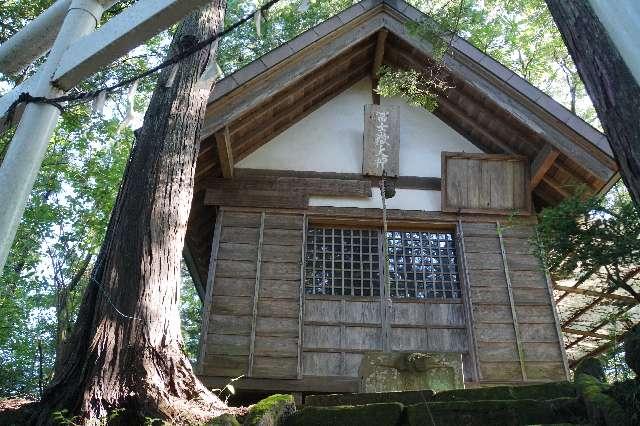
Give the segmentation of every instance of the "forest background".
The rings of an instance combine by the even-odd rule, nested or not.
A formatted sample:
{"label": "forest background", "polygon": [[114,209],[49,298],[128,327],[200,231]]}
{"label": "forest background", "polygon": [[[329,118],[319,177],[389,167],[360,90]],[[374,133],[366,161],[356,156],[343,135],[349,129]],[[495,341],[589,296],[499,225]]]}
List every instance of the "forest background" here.
{"label": "forest background", "polygon": [[[133,130],[119,125],[127,114],[126,90],[110,97],[103,115],[92,113],[90,105],[78,105],[65,111],[52,139],[5,268],[0,278],[0,397],[19,396],[37,397],[50,378],[57,348],[71,329],[83,291],[88,282],[122,178],[133,140]],[[550,14],[543,0],[410,0],[409,2],[438,20],[455,18],[459,34],[551,96],[595,127],[600,128],[594,110]],[[301,0],[282,0],[272,9],[263,25],[263,37],[258,37],[252,24],[243,26],[222,40],[219,47],[218,62],[226,75],[356,2],[351,0],[315,0],[304,13],[300,9]],[[157,36],[79,86],[78,90],[92,89],[133,76],[159,63],[165,55],[171,36],[170,31]],[[9,0],[0,4],[0,44],[49,6],[55,0]],[[194,361],[198,343],[201,302],[183,264],[182,297],[182,326],[186,352]],[[225,20],[231,24],[256,8],[256,0],[229,0]],[[135,99],[135,109],[141,118],[156,82],[153,76],[140,81]],[[0,96],[32,74],[37,66],[37,62],[19,75],[0,75]],[[12,136],[12,131],[0,135],[0,162]],[[118,13],[135,0],[124,0],[106,14],[104,20]]]}

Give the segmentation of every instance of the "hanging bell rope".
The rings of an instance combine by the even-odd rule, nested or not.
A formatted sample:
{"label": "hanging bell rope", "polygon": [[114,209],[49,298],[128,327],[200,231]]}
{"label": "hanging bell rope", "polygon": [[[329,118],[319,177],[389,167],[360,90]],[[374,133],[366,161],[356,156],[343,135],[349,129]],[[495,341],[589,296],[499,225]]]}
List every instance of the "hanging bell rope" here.
{"label": "hanging bell rope", "polygon": [[392,302],[391,298],[390,281],[389,265],[388,240],[387,236],[388,228],[387,213],[386,198],[386,187],[384,174],[380,180],[379,186],[382,204],[382,215],[383,231],[382,235],[383,255],[383,278],[382,276],[386,296],[387,306],[390,307]]}

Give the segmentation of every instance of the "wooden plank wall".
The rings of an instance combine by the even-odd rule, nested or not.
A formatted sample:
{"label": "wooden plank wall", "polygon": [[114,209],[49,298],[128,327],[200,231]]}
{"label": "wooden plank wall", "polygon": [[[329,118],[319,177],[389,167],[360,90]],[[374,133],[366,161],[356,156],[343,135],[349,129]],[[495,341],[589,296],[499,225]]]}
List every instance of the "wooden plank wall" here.
{"label": "wooden plank wall", "polygon": [[249,377],[288,378],[297,378],[298,358],[300,295],[299,291],[301,252],[303,233],[303,215],[280,215],[260,213],[244,213],[225,210],[222,221],[213,287],[208,329],[201,364],[201,375],[231,377],[244,374]]}
{"label": "wooden plank wall", "polygon": [[451,301],[441,301],[429,300],[422,301],[394,300],[387,316],[382,308],[379,298],[351,297],[337,297],[310,295],[305,295],[304,308],[304,322],[303,367],[305,376],[340,376],[357,377],[363,353],[371,351],[382,351],[385,346],[383,329],[384,321],[390,324],[389,345],[391,351],[400,352],[445,352],[468,353],[464,311],[461,300]]}
{"label": "wooden plank wall", "polygon": [[530,241],[533,231],[531,226],[508,227],[502,226],[502,232],[498,234],[498,223],[462,223],[465,252],[463,257],[467,268],[474,325],[473,329],[476,342],[481,382],[494,383],[532,381],[563,380],[566,376],[562,352],[544,272],[537,258],[533,255]]}
{"label": "wooden plank wall", "polygon": [[[465,378],[474,381],[472,359],[475,351],[481,384],[511,383],[565,379],[566,374],[550,296],[543,271],[536,257],[532,254],[529,239],[533,230],[532,226],[506,227],[499,235],[497,222],[464,222],[464,215],[460,216],[461,258],[469,306],[465,307],[462,300],[395,300],[387,311],[378,297],[347,297],[301,294],[301,265],[304,236],[304,214],[294,214],[232,211],[226,209],[220,214],[212,280],[210,310],[205,316],[209,321],[204,341],[200,374],[209,377],[234,377],[242,374],[258,379],[303,379],[318,377],[356,378],[364,352],[382,350],[462,353],[466,357]],[[467,317],[474,318],[468,334]]]}

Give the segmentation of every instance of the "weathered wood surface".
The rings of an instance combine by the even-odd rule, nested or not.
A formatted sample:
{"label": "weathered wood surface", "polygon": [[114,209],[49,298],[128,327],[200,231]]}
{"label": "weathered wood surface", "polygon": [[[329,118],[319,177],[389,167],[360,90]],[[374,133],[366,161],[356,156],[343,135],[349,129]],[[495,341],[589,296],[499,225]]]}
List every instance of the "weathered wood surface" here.
{"label": "weathered wood surface", "polygon": [[395,106],[365,105],[364,110],[364,133],[363,156],[363,174],[374,176],[386,176],[395,177],[399,175],[400,128],[400,113],[399,107]]}
{"label": "weathered wood surface", "polygon": [[[477,346],[477,361],[482,383],[522,382],[522,368],[528,381],[564,378],[561,352],[544,273],[532,252],[532,227],[520,225],[505,228],[501,234],[511,286],[510,298],[500,243],[495,222],[461,222],[466,250],[470,307],[475,321],[472,328],[474,339],[469,338],[465,307],[462,300],[395,301],[384,317],[379,298],[306,295],[301,294],[303,227],[304,220],[299,214],[265,213],[255,329],[254,377],[288,380],[301,377],[322,376],[356,377],[360,360],[365,352],[383,350],[384,318],[389,322],[389,350],[406,352],[419,351],[464,353],[468,358],[472,346]],[[238,357],[248,357],[250,349],[254,287],[257,268],[251,257],[257,254],[261,214],[257,212],[225,210],[225,223],[220,232],[220,247],[217,261],[212,314],[209,327],[211,340],[217,347],[212,356],[232,356],[228,375],[238,372]],[[520,352],[514,327],[514,313],[520,327]],[[269,360],[282,358],[284,363],[273,366]],[[210,370],[222,375],[219,365]],[[202,367],[213,365],[205,359]],[[524,359],[521,367],[519,353]],[[230,353],[223,352],[228,345]]]}
{"label": "weathered wood surface", "polygon": [[233,154],[231,146],[231,138],[229,132],[229,128],[225,127],[224,129],[216,133],[215,136],[217,147],[220,166],[223,177],[228,179],[233,178],[234,164]]}
{"label": "weathered wood surface", "polygon": [[462,223],[468,268],[468,277],[474,322],[473,331],[477,346],[478,363],[482,382],[492,383],[548,380],[560,380],[565,378],[561,343],[558,337],[553,309],[542,266],[532,252],[530,239],[533,235],[533,228],[529,226],[506,227],[501,230],[502,243],[495,223]]}
{"label": "weathered wood surface", "polygon": [[526,157],[506,155],[472,154],[442,152],[442,159],[442,207],[443,211],[510,213],[516,211],[520,214],[529,214],[531,210],[531,192],[529,182],[529,165]]}
{"label": "weathered wood surface", "polygon": [[301,216],[238,212],[225,212],[223,225],[219,226],[217,233],[218,248],[216,253],[212,292],[209,310],[205,352],[202,358],[202,375],[231,377],[241,374],[265,378],[297,378],[300,329],[299,317],[300,303],[300,248],[302,244],[302,221]]}

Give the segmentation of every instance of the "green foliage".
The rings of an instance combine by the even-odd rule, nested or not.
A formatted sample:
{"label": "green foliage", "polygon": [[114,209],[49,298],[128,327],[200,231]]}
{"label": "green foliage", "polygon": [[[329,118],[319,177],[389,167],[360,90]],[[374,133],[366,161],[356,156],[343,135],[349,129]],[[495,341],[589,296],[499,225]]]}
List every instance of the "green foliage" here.
{"label": "green foliage", "polygon": [[554,276],[560,279],[577,276],[584,279],[593,275],[601,279],[611,288],[622,288],[638,299],[637,289],[640,284],[640,238],[640,216],[624,187],[620,184],[608,197],[585,197],[579,193],[565,200],[556,207],[544,209],[539,216],[537,245],[543,260]]}
{"label": "green foliage", "polygon": [[381,66],[378,86],[376,92],[382,96],[388,98],[397,96],[402,98],[412,105],[421,107],[429,111],[435,110],[438,104],[437,101],[438,93],[434,87],[437,83],[431,80],[423,74],[413,70],[395,70],[387,66]]}
{"label": "green foliage", "polygon": [[198,295],[193,282],[183,261],[181,272],[182,277],[181,294],[181,302],[180,309],[182,334],[185,352],[193,364],[197,361],[199,354],[199,342],[201,327],[202,303]]}
{"label": "green foliage", "polygon": [[[282,418],[292,414],[295,410],[295,403],[292,395],[278,394],[274,394],[260,401],[251,407],[243,424],[247,426],[273,425],[277,425]],[[332,423],[324,423],[328,424]]]}

